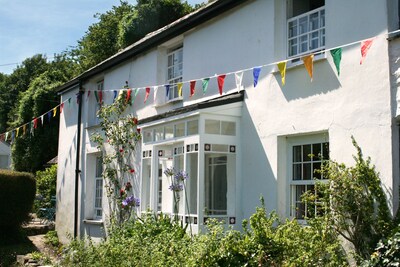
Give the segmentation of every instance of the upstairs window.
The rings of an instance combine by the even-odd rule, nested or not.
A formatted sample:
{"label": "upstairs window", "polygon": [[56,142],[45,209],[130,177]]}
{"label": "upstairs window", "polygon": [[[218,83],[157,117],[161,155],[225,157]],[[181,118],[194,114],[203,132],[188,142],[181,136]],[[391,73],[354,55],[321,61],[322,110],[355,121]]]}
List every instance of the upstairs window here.
{"label": "upstairs window", "polygon": [[318,51],[324,49],[325,45],[325,0],[289,0],[287,8],[288,21],[287,22],[287,34],[288,56],[289,58]]}
{"label": "upstairs window", "polygon": [[167,82],[171,85],[168,97],[168,100],[171,100],[179,98],[179,95],[177,83],[178,83],[182,82],[183,74],[183,47],[181,46],[171,51],[168,55],[168,61]]}

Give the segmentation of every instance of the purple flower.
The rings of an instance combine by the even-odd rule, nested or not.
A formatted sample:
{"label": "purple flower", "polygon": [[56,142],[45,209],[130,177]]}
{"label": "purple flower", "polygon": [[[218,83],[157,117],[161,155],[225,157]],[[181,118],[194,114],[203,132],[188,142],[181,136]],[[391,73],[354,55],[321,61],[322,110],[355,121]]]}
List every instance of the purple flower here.
{"label": "purple flower", "polygon": [[164,173],[167,177],[168,176],[173,176],[175,173],[175,169],[172,167],[168,168],[164,171]]}
{"label": "purple flower", "polygon": [[176,192],[184,190],[183,189],[183,185],[181,184],[175,183],[171,185],[170,184],[169,189],[172,191],[176,191]]}
{"label": "purple flower", "polygon": [[133,197],[135,196],[131,196],[127,197],[124,201],[123,199],[122,204],[124,207],[131,206],[136,207],[140,206],[140,199],[138,198]]}
{"label": "purple flower", "polygon": [[175,174],[174,178],[178,181],[183,181],[187,179],[188,179],[188,174],[184,171],[182,170],[180,171],[176,174]]}

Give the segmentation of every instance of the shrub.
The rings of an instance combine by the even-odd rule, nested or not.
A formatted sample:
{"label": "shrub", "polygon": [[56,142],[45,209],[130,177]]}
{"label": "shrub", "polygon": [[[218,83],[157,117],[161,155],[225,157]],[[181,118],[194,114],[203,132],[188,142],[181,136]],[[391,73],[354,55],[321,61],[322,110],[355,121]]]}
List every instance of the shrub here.
{"label": "shrub", "polygon": [[36,187],[36,183],[32,174],[12,171],[8,170],[0,170],[0,234],[5,237],[16,233],[22,223],[29,219],[29,213],[32,209],[33,202],[35,197]]}
{"label": "shrub", "polygon": [[51,197],[56,195],[56,191],[57,169],[57,165],[54,165],[42,171],[37,171],[36,174],[36,178],[37,188],[36,192],[37,194],[42,196],[42,199],[39,199],[35,200],[35,202],[34,209],[37,213],[39,208],[47,208],[52,207],[51,198]]}

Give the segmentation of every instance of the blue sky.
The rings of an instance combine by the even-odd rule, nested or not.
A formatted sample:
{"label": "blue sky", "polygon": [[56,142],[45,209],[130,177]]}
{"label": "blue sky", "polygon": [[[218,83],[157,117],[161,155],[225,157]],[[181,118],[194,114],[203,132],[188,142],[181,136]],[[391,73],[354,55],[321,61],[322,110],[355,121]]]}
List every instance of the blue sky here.
{"label": "blue sky", "polygon": [[[13,63],[20,63],[25,59],[39,53],[45,54],[50,58],[56,53],[64,52],[68,47],[77,45],[77,40],[81,38],[85,33],[89,26],[97,21],[93,16],[95,13],[103,13],[109,10],[114,6],[119,5],[120,0],[10,0],[0,0],[0,72],[10,74],[18,65]],[[191,4],[201,3],[205,0],[187,0]],[[129,0],[127,1],[134,4],[136,0]]]}

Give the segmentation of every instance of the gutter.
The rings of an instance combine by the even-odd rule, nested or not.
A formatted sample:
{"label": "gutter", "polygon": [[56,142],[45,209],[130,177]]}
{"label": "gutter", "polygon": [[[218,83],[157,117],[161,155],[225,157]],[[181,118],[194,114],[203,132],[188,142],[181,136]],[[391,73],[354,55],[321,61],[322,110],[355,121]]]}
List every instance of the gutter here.
{"label": "gutter", "polygon": [[78,98],[79,102],[78,107],[77,130],[77,142],[76,157],[75,178],[75,184],[74,205],[74,238],[78,238],[78,234],[79,212],[79,180],[81,171],[80,168],[80,161],[81,139],[81,132],[82,110],[82,94],[83,92],[82,81],[79,80],[79,87]]}

